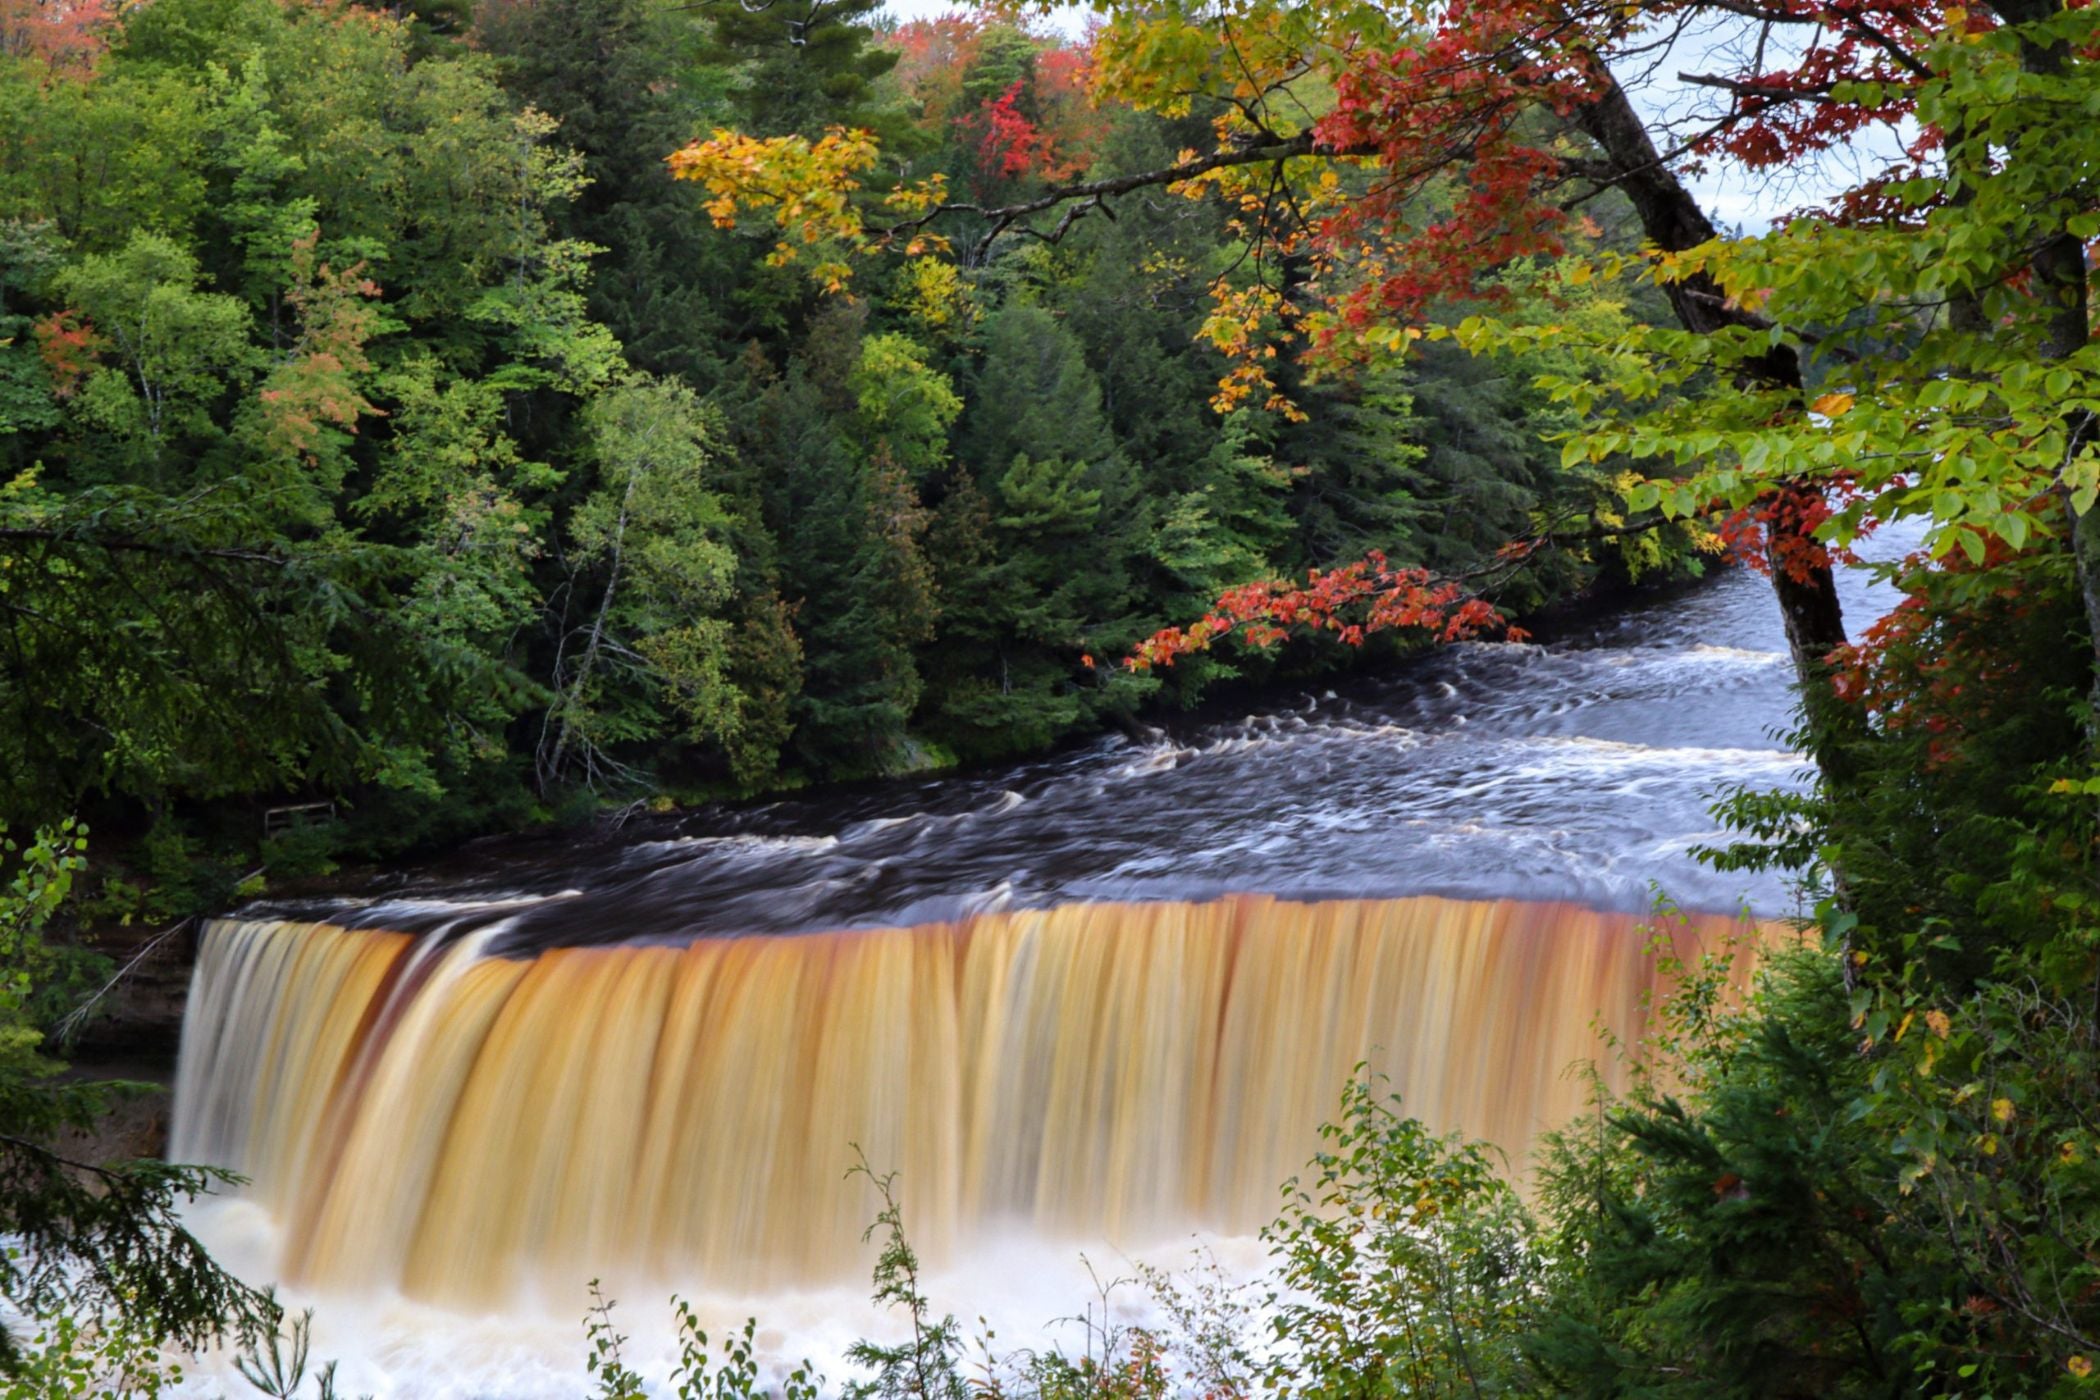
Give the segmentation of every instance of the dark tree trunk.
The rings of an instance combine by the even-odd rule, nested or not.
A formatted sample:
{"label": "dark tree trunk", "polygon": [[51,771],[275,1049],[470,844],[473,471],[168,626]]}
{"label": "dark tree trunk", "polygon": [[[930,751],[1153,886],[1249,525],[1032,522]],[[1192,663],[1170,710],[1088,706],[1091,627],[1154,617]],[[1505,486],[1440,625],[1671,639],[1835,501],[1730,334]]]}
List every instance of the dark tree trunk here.
{"label": "dark tree trunk", "polygon": [[[1777,488],[1770,499],[1776,508],[1767,531],[1767,557],[1817,761],[1827,776],[1836,776],[1846,721],[1830,702],[1828,655],[1848,641],[1832,571],[1826,564],[1803,568],[1797,553],[1790,567],[1782,561],[1788,529],[1806,515],[1792,506],[1818,488],[1805,482]],[[1578,123],[1604,153],[1602,178],[1626,194],[1649,241],[1666,252],[1684,251],[1715,238],[1717,231],[1705,212],[1664,161],[1623,89],[1606,73],[1599,97],[1576,113]],[[1758,322],[1729,304],[1721,289],[1702,273],[1666,285],[1665,290],[1678,320],[1687,330],[1703,334]],[[1766,386],[1802,393],[1803,383],[1800,359],[1793,346],[1781,344],[1749,365],[1748,376]]]}

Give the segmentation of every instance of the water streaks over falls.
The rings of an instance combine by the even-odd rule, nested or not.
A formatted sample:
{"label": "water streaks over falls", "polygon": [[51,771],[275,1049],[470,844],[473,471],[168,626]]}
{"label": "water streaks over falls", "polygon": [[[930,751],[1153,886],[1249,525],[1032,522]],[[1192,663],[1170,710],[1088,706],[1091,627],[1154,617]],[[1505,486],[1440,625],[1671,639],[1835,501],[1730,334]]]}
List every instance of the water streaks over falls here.
{"label": "water streaks over falls", "polygon": [[[1080,901],[1192,900],[1251,890],[1301,899],[1403,896],[1563,899],[1627,911],[1645,907],[1656,883],[1689,908],[1787,912],[1790,894],[1777,880],[1711,872],[1691,852],[1720,835],[1707,808],[1727,783],[1780,786],[1799,781],[1805,763],[1775,736],[1789,720],[1791,675],[1768,583],[1735,570],[1701,587],[1629,609],[1541,644],[1472,643],[1445,649],[1395,671],[1229,721],[1185,721],[1135,737],[1115,735],[1043,759],[978,773],[637,822],[587,842],[499,844],[408,876],[383,896],[346,905],[255,910],[412,931],[500,926],[502,952],[604,941],[681,941],[696,935],[893,926]],[[1857,574],[1846,580],[1854,625],[1887,606]]]}
{"label": "water streaks over falls", "polygon": [[[835,1282],[864,1269],[865,1201],[840,1185],[854,1143],[898,1173],[915,1241],[937,1265],[993,1230],[1136,1247],[1196,1230],[1248,1234],[1273,1214],[1278,1184],[1304,1164],[1351,1068],[1365,1060],[1432,1126],[1489,1137],[1522,1161],[1534,1135],[1573,1116],[1590,1089],[1568,1066],[1599,1057],[1598,1028],[1636,1039],[1659,973],[1640,917],[1551,904],[1414,899],[1300,904],[1251,897],[1198,904],[1076,905],[904,929],[548,951],[529,958],[487,957],[487,933],[453,943],[292,923],[219,921],[208,931],[183,1055],[173,1153],[249,1176],[248,1194],[282,1226],[281,1276],[297,1284],[387,1290],[451,1306],[504,1305],[526,1292],[557,1296],[595,1275],[646,1284],[774,1288]],[[1724,916],[1661,926],[1681,958],[1750,932]]]}

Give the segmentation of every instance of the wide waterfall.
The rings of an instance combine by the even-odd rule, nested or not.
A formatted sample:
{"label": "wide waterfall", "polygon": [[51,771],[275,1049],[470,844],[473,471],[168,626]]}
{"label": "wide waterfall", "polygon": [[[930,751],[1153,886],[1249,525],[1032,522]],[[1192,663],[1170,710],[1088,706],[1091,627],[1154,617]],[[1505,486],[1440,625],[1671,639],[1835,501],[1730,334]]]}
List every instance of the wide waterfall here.
{"label": "wide waterfall", "polygon": [[1636,1040],[1658,983],[1658,950],[1686,958],[1755,936],[1744,923],[1713,914],[1659,922],[1563,904],[1417,898],[1296,903],[1243,896],[1200,903],[1079,904],[904,928],[500,952],[494,928],[453,939],[287,922],[220,921],[207,931],[181,1055],[172,1158],[232,1167],[281,1229],[280,1278],[311,1287],[388,1288],[446,1306],[493,1306],[526,1291],[566,1294],[590,1277],[753,1289],[827,1282],[865,1270],[866,1193],[842,1185],[857,1148],[877,1170],[895,1170],[913,1240],[936,1262],[989,1229],[1134,1245],[1193,1230],[1244,1234],[1274,1215],[1280,1183],[1304,1166],[1352,1068],[1366,1062],[1426,1122],[1499,1143],[1519,1167],[1538,1134],[1579,1114],[1591,1088],[1577,1067],[1592,1062],[1615,1085],[1628,1073],[1601,1037]]}

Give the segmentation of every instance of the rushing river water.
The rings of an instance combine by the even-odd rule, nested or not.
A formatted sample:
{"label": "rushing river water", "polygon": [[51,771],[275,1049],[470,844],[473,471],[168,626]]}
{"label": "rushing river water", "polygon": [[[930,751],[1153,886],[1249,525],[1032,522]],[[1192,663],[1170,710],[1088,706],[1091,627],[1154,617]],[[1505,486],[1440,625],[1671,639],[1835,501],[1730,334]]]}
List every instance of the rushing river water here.
{"label": "rushing river water", "polygon": [[[328,908],[259,906],[211,929],[193,993],[175,1116],[178,1153],[241,1170],[251,1186],[196,1213],[205,1238],[245,1275],[314,1290],[317,1354],[344,1357],[349,1391],[401,1397],[572,1396],[584,1393],[581,1280],[603,1272],[619,1281],[645,1373],[669,1375],[666,1292],[683,1291],[715,1333],[754,1313],[769,1368],[809,1353],[836,1375],[847,1343],[900,1325],[867,1306],[856,1237],[872,1206],[839,1181],[848,1142],[901,1169],[937,1309],[985,1316],[1012,1344],[1086,1304],[1099,1270],[1185,1262],[1191,1231],[1240,1279],[1260,1269],[1259,1224],[1353,1063],[1370,1060],[1432,1126],[1490,1135],[1512,1150],[1581,1108],[1569,1063],[1595,1055],[1595,1026],[1634,1038],[1654,971],[1638,916],[1659,889],[1690,910],[1790,912],[1785,886],[1707,870],[1693,852],[1723,836],[1707,809],[1725,787],[1799,783],[1805,762],[1780,737],[1792,710],[1784,640],[1766,581],[1734,571],[1526,644],[1466,643],[1229,721],[1190,719],[999,769],[636,821],[611,834],[490,843]],[[1892,600],[1857,573],[1844,581],[1855,632]],[[1731,927],[1713,917],[1681,926],[1693,947]]]}
{"label": "rushing river water", "polygon": [[[1789,913],[1793,899],[1781,881],[1712,872],[1692,852],[1722,836],[1708,808],[1726,786],[1782,787],[1802,780],[1804,760],[1782,742],[1791,714],[1791,672],[1769,583],[1744,569],[1525,644],[1472,642],[1224,721],[1183,720],[1135,738],[1116,733],[1044,758],[990,770],[632,822],[617,836],[563,842],[499,843],[408,875],[382,897],[330,912],[338,921],[461,932],[501,921],[501,951],[605,941],[906,924],[1077,901],[1195,899],[1244,890],[1304,899],[1418,894],[1571,900],[1606,908],[1645,908],[1656,887],[1688,908]],[[1853,630],[1886,610],[1891,596],[1856,570],[1841,580]]]}

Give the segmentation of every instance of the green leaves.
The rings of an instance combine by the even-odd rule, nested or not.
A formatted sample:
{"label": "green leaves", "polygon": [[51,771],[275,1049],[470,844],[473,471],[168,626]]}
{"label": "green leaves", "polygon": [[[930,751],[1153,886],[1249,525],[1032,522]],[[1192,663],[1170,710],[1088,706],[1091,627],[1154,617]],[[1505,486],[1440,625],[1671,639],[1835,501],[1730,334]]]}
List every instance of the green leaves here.
{"label": "green leaves", "polygon": [[[169,1342],[191,1349],[254,1329],[269,1314],[268,1300],[222,1270],[182,1224],[181,1206],[230,1180],[222,1171],[149,1162],[80,1165],[64,1159],[49,1145],[68,1132],[88,1135],[109,1101],[128,1086],[59,1078],[62,1066],[42,1054],[47,1025],[35,1015],[42,995],[62,979],[67,950],[52,946],[46,935],[86,864],[87,828],[64,819],[18,844],[0,824],[0,1102],[0,1225],[10,1244],[0,1255],[0,1293],[12,1325],[0,1331],[0,1394],[94,1394],[135,1364],[157,1377],[160,1348]],[[13,1318],[50,1322],[50,1327],[25,1357]],[[108,1321],[100,1343],[87,1342],[74,1323]],[[6,1383],[27,1372],[19,1390]]]}
{"label": "green leaves", "polygon": [[1360,1067],[1343,1093],[1340,1116],[1321,1131],[1326,1145],[1309,1166],[1310,1176],[1285,1185],[1283,1213],[1263,1232],[1278,1267],[1270,1303],[1277,1350],[1265,1381],[1281,1397],[1499,1393],[1515,1379],[1515,1338],[1531,1298],[1532,1224],[1489,1147],[1435,1135],[1401,1112]]}

